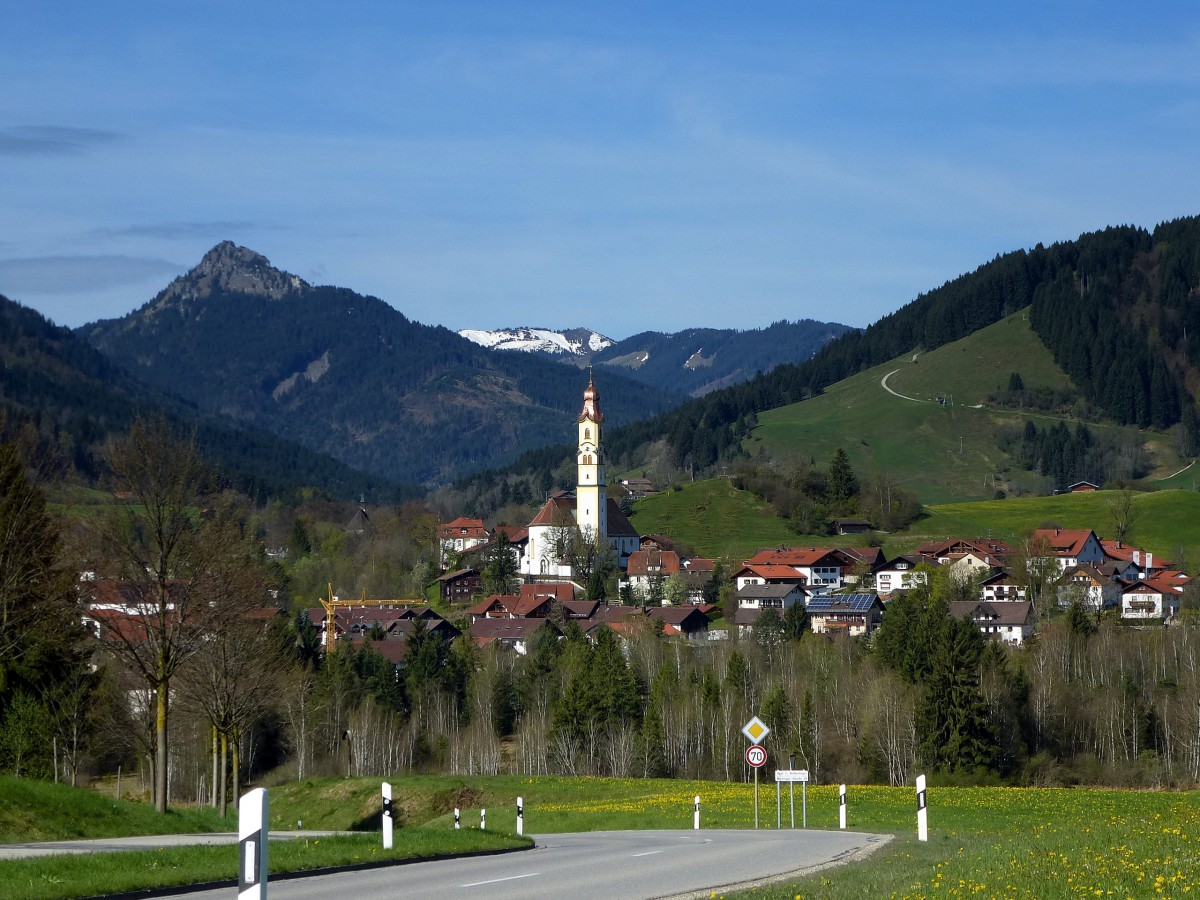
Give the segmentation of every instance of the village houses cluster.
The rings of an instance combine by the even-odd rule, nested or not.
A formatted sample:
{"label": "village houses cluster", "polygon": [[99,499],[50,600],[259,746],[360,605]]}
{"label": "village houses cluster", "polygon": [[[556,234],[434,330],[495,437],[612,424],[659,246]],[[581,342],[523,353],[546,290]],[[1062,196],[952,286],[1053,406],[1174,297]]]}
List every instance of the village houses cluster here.
{"label": "village houses cluster", "polygon": [[[527,526],[498,525],[489,531],[482,519],[459,517],[440,526],[444,573],[438,580],[442,604],[468,612],[470,636],[481,646],[499,645],[524,653],[535,631],[546,625],[559,630],[572,621],[586,634],[604,625],[625,636],[651,628],[669,637],[701,641],[728,639],[731,632],[749,633],[768,609],[781,615],[799,606],[814,634],[870,635],[882,624],[889,601],[926,579],[933,567],[944,566],[952,579],[978,585],[979,597],[951,603],[951,616],[972,619],[986,637],[1019,646],[1035,632],[1037,617],[1016,566],[1035,567],[1045,573],[1052,601],[1065,607],[1075,600],[1091,611],[1108,611],[1133,624],[1170,624],[1178,615],[1187,575],[1151,553],[1101,538],[1091,529],[1044,528],[1035,531],[1022,553],[1002,540],[958,537],[921,544],[914,552],[887,558],[880,548],[845,546],[762,549],[718,581],[715,560],[682,554],[673,539],[660,534],[640,535],[607,490],[602,439],[603,416],[594,382],[589,379],[578,421],[577,486],[551,496]],[[350,605],[332,621],[342,637],[404,637],[414,618],[426,617],[430,626],[455,635],[458,631],[430,610],[367,609]],[[588,600],[573,558],[580,537],[606,548],[619,572],[620,602]],[[510,593],[485,593],[484,562],[500,539],[508,547],[515,576]],[[728,611],[715,602],[725,580],[737,601],[727,628],[710,630],[710,624]],[[652,488],[644,479],[622,484],[623,490],[643,494]],[[380,641],[384,654],[403,655],[402,644]]]}

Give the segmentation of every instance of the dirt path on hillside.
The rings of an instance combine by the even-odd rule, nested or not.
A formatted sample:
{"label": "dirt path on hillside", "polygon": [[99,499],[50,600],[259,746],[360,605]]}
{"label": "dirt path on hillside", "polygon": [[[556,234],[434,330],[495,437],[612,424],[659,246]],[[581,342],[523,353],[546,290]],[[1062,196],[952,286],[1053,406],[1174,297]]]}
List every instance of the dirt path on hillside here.
{"label": "dirt path on hillside", "polygon": [[885,374],[881,379],[880,383],[881,387],[889,393],[899,398],[914,402],[934,402],[910,397],[899,393],[891,388],[887,382],[890,377],[901,370],[897,369]]}

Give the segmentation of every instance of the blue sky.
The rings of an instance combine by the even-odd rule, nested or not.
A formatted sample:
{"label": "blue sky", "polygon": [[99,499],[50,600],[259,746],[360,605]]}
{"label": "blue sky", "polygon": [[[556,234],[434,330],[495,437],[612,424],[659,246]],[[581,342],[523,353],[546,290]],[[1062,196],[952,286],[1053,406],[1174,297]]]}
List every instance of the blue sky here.
{"label": "blue sky", "polygon": [[378,295],[415,320],[449,327],[588,326],[611,336],[697,326],[749,328],[803,316],[862,325],[1007,250],[1066,239],[1115,223],[1147,226],[1200,211],[1200,8],[1193,3],[627,3],[391,2],[8,2],[0,40],[0,292],[70,326],[136,309],[223,238],[248,246],[300,277]]}

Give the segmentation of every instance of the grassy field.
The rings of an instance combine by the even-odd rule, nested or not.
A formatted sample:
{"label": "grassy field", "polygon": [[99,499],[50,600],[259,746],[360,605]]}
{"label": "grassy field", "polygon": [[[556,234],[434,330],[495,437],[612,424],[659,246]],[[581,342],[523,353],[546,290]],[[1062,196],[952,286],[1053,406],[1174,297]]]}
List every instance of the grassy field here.
{"label": "grassy field", "polygon": [[[674,537],[703,555],[742,560],[761,547],[854,545],[862,543],[864,536],[797,536],[759,500],[748,493],[735,490],[728,479],[715,479],[686,485],[681,491],[654,495],[636,503],[634,523],[642,533],[661,533]],[[989,536],[1016,542],[1033,529],[1051,522],[1065,528],[1094,528],[1103,538],[1111,535],[1112,525],[1108,505],[1114,493],[1102,492],[940,504],[928,507],[929,515],[906,530],[884,536],[884,549],[890,554],[909,551],[921,542],[953,536],[970,537]],[[1179,564],[1200,562],[1200,493],[1187,490],[1163,490],[1132,495],[1137,516],[1130,542]]]}
{"label": "grassy field", "polygon": [[[1046,426],[1062,417],[986,407],[988,394],[1006,387],[1011,372],[1019,371],[1028,389],[1063,387],[1068,383],[1020,312],[964,339],[924,354],[904,356],[830,386],[821,396],[759,414],[759,425],[746,440],[745,447],[753,456],[761,449],[773,458],[808,457],[825,466],[838,446],[844,449],[859,476],[884,471],[927,504],[991,498],[997,487],[1038,492],[1050,488],[1039,475],[1024,471],[997,447],[996,431],[1003,427],[1022,427],[1027,418]],[[1175,473],[1183,465],[1166,435],[1142,434],[1155,463],[1155,478]],[[886,375],[889,388],[909,399],[890,394],[881,384]],[[1104,430],[1110,426],[1092,424],[1093,429]]]}

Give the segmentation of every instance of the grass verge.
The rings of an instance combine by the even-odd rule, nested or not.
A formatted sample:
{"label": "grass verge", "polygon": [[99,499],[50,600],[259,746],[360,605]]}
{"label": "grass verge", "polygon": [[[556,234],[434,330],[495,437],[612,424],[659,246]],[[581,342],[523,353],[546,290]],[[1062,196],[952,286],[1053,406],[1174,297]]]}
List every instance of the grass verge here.
{"label": "grass verge", "polygon": [[[0,861],[0,898],[31,900],[62,900],[236,879],[237,844],[81,855],[61,855],[31,859]],[[269,864],[271,874],[301,872],[335,867],[525,847],[533,843],[528,839],[494,832],[417,828],[396,831],[393,850],[383,851],[379,834],[271,841]]]}

